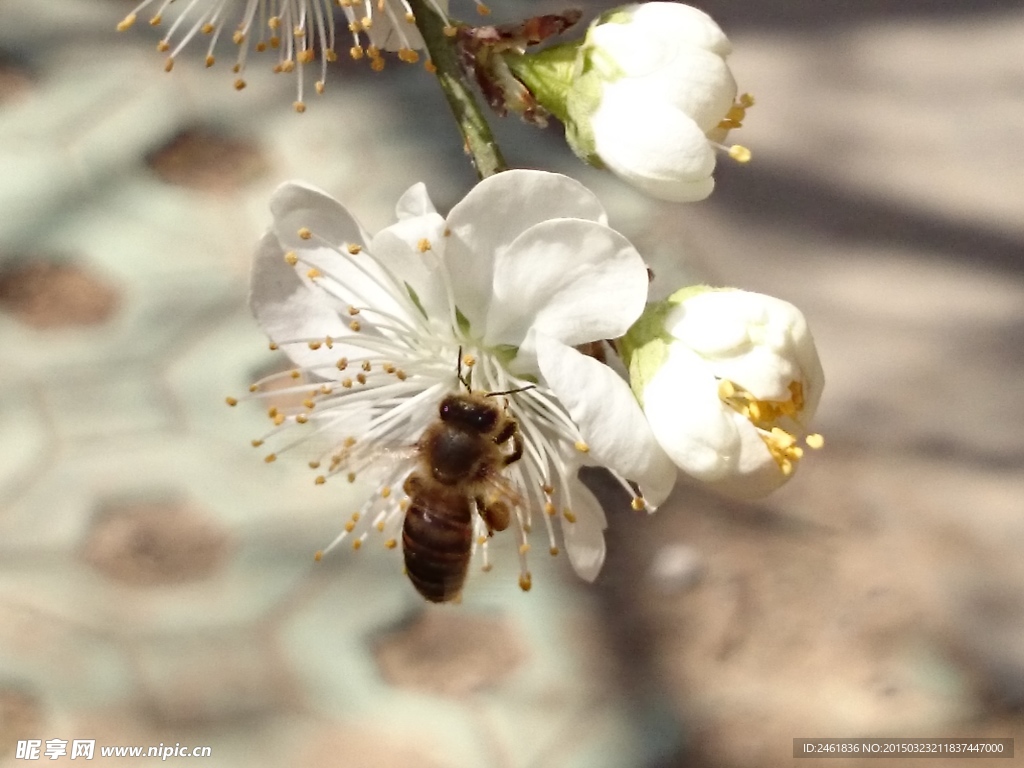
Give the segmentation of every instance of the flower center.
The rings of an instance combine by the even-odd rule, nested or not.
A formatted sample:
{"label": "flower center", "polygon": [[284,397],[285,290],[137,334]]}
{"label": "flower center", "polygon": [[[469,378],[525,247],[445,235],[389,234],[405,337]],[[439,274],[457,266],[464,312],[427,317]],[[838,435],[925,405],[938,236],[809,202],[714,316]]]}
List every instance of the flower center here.
{"label": "flower center", "polygon": [[[802,383],[797,381],[790,382],[788,389],[790,393],[789,399],[780,401],[763,400],[756,398],[753,394],[727,379],[721,379],[719,385],[719,396],[722,402],[749,420],[756,429],[783,474],[789,476],[804,453],[793,430],[784,428],[780,423],[798,424],[805,402]],[[803,439],[807,447],[814,449],[821,448],[824,442],[820,434],[810,434]]]}

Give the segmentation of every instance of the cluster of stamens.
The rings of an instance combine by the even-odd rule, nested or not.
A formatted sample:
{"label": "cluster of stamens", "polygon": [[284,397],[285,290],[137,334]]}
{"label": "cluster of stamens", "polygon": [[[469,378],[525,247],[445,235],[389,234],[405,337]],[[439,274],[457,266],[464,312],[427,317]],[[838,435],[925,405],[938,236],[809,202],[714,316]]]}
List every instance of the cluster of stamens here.
{"label": "cluster of stamens", "polygon": [[[730,381],[722,379],[719,383],[719,398],[728,406],[748,419],[755,428],[785,477],[791,475],[796,464],[803,456],[804,452],[797,436],[783,427],[780,423],[798,424],[805,403],[802,382],[794,381],[789,384],[790,399],[781,401],[759,400],[749,392]],[[817,449],[823,447],[824,439],[820,434],[812,433],[803,438],[807,448]]]}
{"label": "cluster of stamens", "polygon": [[[748,93],[744,93],[739,96],[723,118],[716,127],[716,132],[720,132],[723,138],[729,131],[740,128],[747,112],[755,103],[754,97]],[[751,161],[752,154],[748,147],[737,144],[727,146],[716,142],[715,146],[726,153],[733,160],[742,164]]]}
{"label": "cluster of stamens", "polygon": [[[374,19],[386,18],[390,25],[388,44],[395,37],[397,59],[407,63],[419,62],[420,54],[414,49],[415,17],[407,0],[232,0],[193,0],[173,22],[156,47],[167,56],[164,70],[171,71],[180,52],[198,35],[209,39],[205,61],[207,67],[214,66],[216,45],[225,28],[231,5],[243,6],[231,37],[239,51],[232,69],[236,76],[233,87],[241,91],[247,84],[244,75],[249,49],[261,53],[270,49],[278,52],[278,59],[273,68],[276,73],[296,73],[298,95],[293,107],[299,112],[305,111],[304,91],[305,81],[304,69],[319,57],[321,61],[320,74],[313,87],[319,95],[325,88],[327,64],[337,60],[333,5],[342,11],[353,42],[348,53],[353,60],[368,59],[372,71],[381,71],[386,64],[381,49],[372,42]],[[165,11],[176,0],[144,0],[116,26],[120,32],[131,28],[145,9],[157,5],[148,23],[155,28],[163,25]],[[455,31],[442,7],[434,0],[426,1],[446,22],[446,31]],[[477,0],[478,12],[488,14],[488,7]],[[427,70],[434,71],[433,63],[426,61]]]}

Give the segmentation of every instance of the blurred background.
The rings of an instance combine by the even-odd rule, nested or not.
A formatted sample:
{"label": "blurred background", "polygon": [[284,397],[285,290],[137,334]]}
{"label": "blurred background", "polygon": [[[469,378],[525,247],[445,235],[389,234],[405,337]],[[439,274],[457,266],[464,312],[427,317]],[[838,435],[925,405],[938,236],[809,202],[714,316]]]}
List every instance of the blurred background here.
{"label": "blurred background", "polygon": [[[1024,322],[1024,13],[1019,2],[772,0],[704,3],[734,41],[733,72],[758,101],[736,139],[755,152],[748,167],[722,162],[711,200],[687,207],[653,203],[574,159],[554,128],[542,133],[512,118],[494,123],[511,164],[569,172],[599,192],[615,225],[652,261],[663,284],[699,279],[771,293],[802,307],[817,338],[828,381],[816,427],[827,439],[786,488],[759,504],[732,504],[684,484],[655,516],[638,516],[609,491],[609,557],[595,586],[580,583],[564,558],[533,559],[534,590],[520,593],[512,567],[473,578],[460,607],[425,607],[407,583],[395,553],[343,551],[314,567],[311,554],[331,540],[355,502],[336,484],[315,488],[301,461],[264,464],[248,443],[264,429],[261,407],[227,409],[222,399],[280,364],[244,307],[251,246],[269,221],[265,203],[278,182],[298,177],[331,191],[373,231],[389,223],[400,192],[424,179],[441,211],[462,197],[475,180],[438,90],[424,69],[390,60],[383,72],[339,62],[303,116],[293,113],[294,81],[255,56],[240,94],[232,88],[230,43],[208,72],[199,47],[186,50],[169,76],[146,23],[120,35],[113,27],[135,4],[126,0],[0,0],[0,766],[15,765],[18,739],[95,739],[99,745],[211,745],[208,765],[484,768],[818,765],[791,757],[794,737],[957,736],[1024,737]],[[562,8],[560,4],[506,0],[493,6],[499,22]]]}

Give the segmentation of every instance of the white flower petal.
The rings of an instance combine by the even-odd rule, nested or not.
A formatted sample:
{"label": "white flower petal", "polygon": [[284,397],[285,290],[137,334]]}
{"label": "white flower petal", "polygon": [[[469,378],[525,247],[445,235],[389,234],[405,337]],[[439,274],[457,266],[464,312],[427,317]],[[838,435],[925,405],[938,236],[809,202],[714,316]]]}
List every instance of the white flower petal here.
{"label": "white flower petal", "polygon": [[676,49],[675,55],[662,69],[643,81],[634,85],[640,94],[667,102],[693,119],[705,134],[716,128],[733,104],[737,94],[737,85],[729,67],[719,55],[697,48]]}
{"label": "white flower petal", "polygon": [[329,195],[318,188],[299,182],[292,181],[280,185],[273,194],[270,201],[270,207],[273,217],[273,230],[285,250],[316,247],[315,243],[302,239],[297,232],[306,227],[335,248],[349,243],[364,246],[369,241],[369,237],[347,209]]}
{"label": "white flower petal", "polygon": [[[718,383],[712,370],[698,355],[678,344],[672,344],[668,357],[643,390],[643,409],[654,435],[675,464],[697,479],[708,481],[720,479],[731,471],[739,454],[741,439],[735,413],[725,407],[718,395]],[[753,426],[744,421],[752,433]]]}
{"label": "white flower petal", "polygon": [[588,582],[593,582],[601,570],[606,554],[604,531],[606,527],[605,515],[600,503],[591,491],[579,480],[573,478],[570,490],[571,504],[575,522],[569,522],[563,518],[561,526],[566,550],[574,570],[583,579]]}
{"label": "white flower petal", "polygon": [[418,182],[409,188],[400,198],[396,205],[396,216],[400,220],[438,213],[430,198],[424,183]]}
{"label": "white flower petal", "polygon": [[[273,233],[268,232],[261,239],[253,261],[250,284],[249,305],[260,326],[272,341],[281,342],[290,339],[334,337],[340,338],[348,334],[349,330],[340,317],[336,305],[322,292],[311,287],[308,282],[301,279],[295,269],[284,262],[284,252]],[[291,360],[301,367],[329,366],[340,356],[345,354],[344,350],[310,349],[307,344],[289,344],[282,347]]]}
{"label": "white flower petal", "polygon": [[485,343],[522,345],[531,328],[571,345],[621,336],[642,312],[647,295],[648,277],[642,257],[622,235],[598,223],[575,219],[557,219],[534,225],[496,256],[494,267],[493,298],[487,315]]}
{"label": "white flower petal", "polygon": [[460,202],[452,209],[447,219],[450,234],[446,250],[446,256],[453,282],[456,304],[474,328],[482,328],[487,315],[487,307],[493,284],[492,271],[494,262],[518,236],[534,225],[554,218],[574,218],[606,223],[606,213],[595,195],[578,182],[562,175],[537,171],[517,169],[506,171],[484,179]]}
{"label": "white flower petal", "polygon": [[370,252],[394,275],[415,292],[416,299],[428,318],[449,319],[449,302],[445,287],[445,281],[438,270],[444,269],[444,249],[446,244],[444,219],[436,212],[403,219],[378,233],[370,243]]}
{"label": "white flower petal", "polygon": [[668,496],[676,480],[676,468],[660,446],[628,385],[607,366],[554,339],[538,334],[536,344],[539,367],[544,380],[566,408],[579,429],[593,459],[639,485],[645,498],[653,508],[660,505]]}
{"label": "white flower petal", "polygon": [[652,102],[644,95],[614,83],[606,85],[601,104],[591,119],[597,152],[609,169],[651,195],[676,202],[690,202],[707,198],[715,185],[712,176],[716,160],[714,152],[704,134],[691,118],[665,102]]}
{"label": "white flower petal", "polygon": [[723,58],[732,52],[732,47],[723,31],[707,14],[691,6],[674,2],[647,2],[633,6],[632,18],[628,25],[635,27],[640,43],[647,39],[655,43],[668,42],[678,47],[693,46],[716,53]]}

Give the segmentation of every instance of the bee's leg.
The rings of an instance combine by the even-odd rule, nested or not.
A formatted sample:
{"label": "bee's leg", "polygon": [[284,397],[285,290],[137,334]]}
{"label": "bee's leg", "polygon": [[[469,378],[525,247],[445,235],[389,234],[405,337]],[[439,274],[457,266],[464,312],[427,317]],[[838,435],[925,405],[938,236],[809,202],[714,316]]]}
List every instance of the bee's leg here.
{"label": "bee's leg", "polygon": [[523,456],[524,448],[521,436],[517,428],[515,429],[510,437],[512,442],[512,451],[503,458],[503,464],[506,466],[517,461]]}

